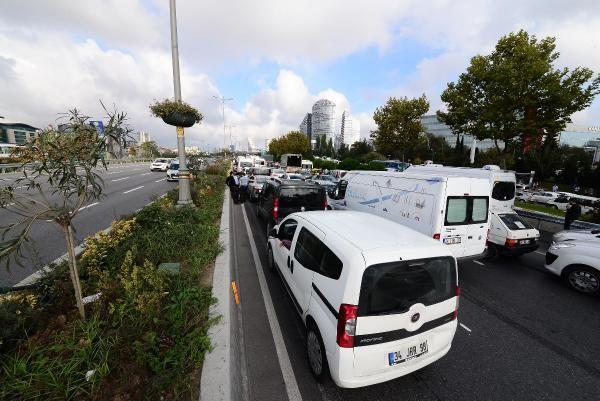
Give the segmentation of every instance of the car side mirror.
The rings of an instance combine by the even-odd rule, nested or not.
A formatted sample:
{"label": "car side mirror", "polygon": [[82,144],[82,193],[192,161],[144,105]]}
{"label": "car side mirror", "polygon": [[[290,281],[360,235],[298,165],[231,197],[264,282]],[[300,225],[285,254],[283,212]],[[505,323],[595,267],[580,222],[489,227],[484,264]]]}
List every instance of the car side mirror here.
{"label": "car side mirror", "polygon": [[278,238],[278,232],[276,228],[273,228],[269,233],[269,237]]}

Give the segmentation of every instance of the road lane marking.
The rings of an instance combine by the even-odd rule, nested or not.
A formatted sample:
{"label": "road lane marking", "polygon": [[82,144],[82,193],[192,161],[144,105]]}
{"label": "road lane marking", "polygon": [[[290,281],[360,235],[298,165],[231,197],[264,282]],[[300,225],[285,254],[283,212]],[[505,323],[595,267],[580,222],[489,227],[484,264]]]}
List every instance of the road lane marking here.
{"label": "road lane marking", "polygon": [[127,191],[124,191],[123,194],[125,194],[135,191],[144,187],[145,186],[140,186],[135,188],[134,188]]}
{"label": "road lane marking", "polygon": [[245,208],[242,204],[242,210],[245,224],[256,269],[268,319],[276,349],[276,352],[283,377],[289,401],[302,401],[302,397],[292,368],[289,355],[284,342],[280,326],[275,313],[271,296],[267,284],[263,268],[258,253],[254,237],[251,230]]}
{"label": "road lane marking", "polygon": [[534,253],[545,256],[545,253],[543,252],[538,251],[534,251]]}
{"label": "road lane marking", "polygon": [[470,333],[472,332],[472,330],[462,323],[459,323],[460,326],[465,330]]}
{"label": "road lane marking", "polygon": [[140,175],[143,176],[148,175],[153,173],[151,172],[147,172],[149,173],[144,173]]}
{"label": "road lane marking", "polygon": [[482,266],[485,266],[485,264],[477,260],[473,260],[473,262]]}
{"label": "road lane marking", "polygon": [[129,175],[128,177],[118,178],[120,179],[114,179],[110,181],[115,182],[125,180],[129,178]]}
{"label": "road lane marking", "polygon": [[154,182],[159,182],[164,181],[168,178],[165,177],[165,178],[157,180]]}
{"label": "road lane marking", "polygon": [[80,211],[94,206],[99,204],[99,202],[95,202],[95,203],[90,204],[82,207],[78,209]]}

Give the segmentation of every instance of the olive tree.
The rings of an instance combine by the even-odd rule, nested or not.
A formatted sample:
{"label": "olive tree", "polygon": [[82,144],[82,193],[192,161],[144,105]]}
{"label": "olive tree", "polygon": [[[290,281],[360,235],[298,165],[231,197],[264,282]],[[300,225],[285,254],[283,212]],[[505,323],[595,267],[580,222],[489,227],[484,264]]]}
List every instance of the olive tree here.
{"label": "olive tree", "polygon": [[9,268],[10,260],[14,258],[18,264],[22,264],[23,250],[30,242],[29,237],[32,226],[37,221],[54,223],[61,227],[66,243],[70,274],[81,319],[86,320],[77,265],[72,221],[87,203],[99,199],[102,195],[104,184],[100,174],[106,167],[105,159],[109,150],[109,143],[123,143],[131,134],[132,130],[127,124],[126,114],[115,110],[110,112],[105,108],[108,121],[101,134],[89,122],[89,117],[83,115],[76,109],[70,111],[61,117],[67,122],[59,125],[60,130],[51,126],[43,130],[33,141],[16,150],[16,155],[22,162],[23,177],[15,181],[15,186],[8,186],[0,189],[0,206],[14,214],[15,220],[8,223],[0,223],[0,259],[5,261],[5,267]]}

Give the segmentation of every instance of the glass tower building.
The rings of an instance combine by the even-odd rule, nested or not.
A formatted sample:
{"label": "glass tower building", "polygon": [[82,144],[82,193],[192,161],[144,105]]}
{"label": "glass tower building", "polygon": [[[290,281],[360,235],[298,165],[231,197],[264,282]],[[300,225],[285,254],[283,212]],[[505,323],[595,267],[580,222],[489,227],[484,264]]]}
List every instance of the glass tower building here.
{"label": "glass tower building", "polygon": [[312,110],[312,139],[316,139],[319,136],[327,141],[331,140],[334,141],[335,123],[335,109],[336,105],[332,101],[325,99],[321,99],[314,103]]}

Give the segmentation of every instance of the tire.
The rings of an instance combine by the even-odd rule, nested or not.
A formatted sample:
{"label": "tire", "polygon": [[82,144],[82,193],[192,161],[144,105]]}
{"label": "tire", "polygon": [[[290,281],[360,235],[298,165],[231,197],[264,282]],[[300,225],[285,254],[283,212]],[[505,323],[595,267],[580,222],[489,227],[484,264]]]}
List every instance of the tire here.
{"label": "tire", "polygon": [[496,260],[499,256],[500,252],[497,246],[493,244],[488,244],[488,246],[484,259],[491,261]]}
{"label": "tire", "polygon": [[568,285],[573,289],[581,293],[592,295],[600,295],[600,271],[597,270],[584,265],[576,265],[569,267],[563,275],[563,277]]}
{"label": "tire", "polygon": [[311,321],[308,325],[307,329],[306,344],[307,356],[309,367],[314,378],[319,382],[323,382],[329,373],[325,348],[320,334],[316,324]]}
{"label": "tire", "polygon": [[272,249],[270,245],[268,245],[268,266],[271,271],[274,272],[278,269],[276,268]]}

